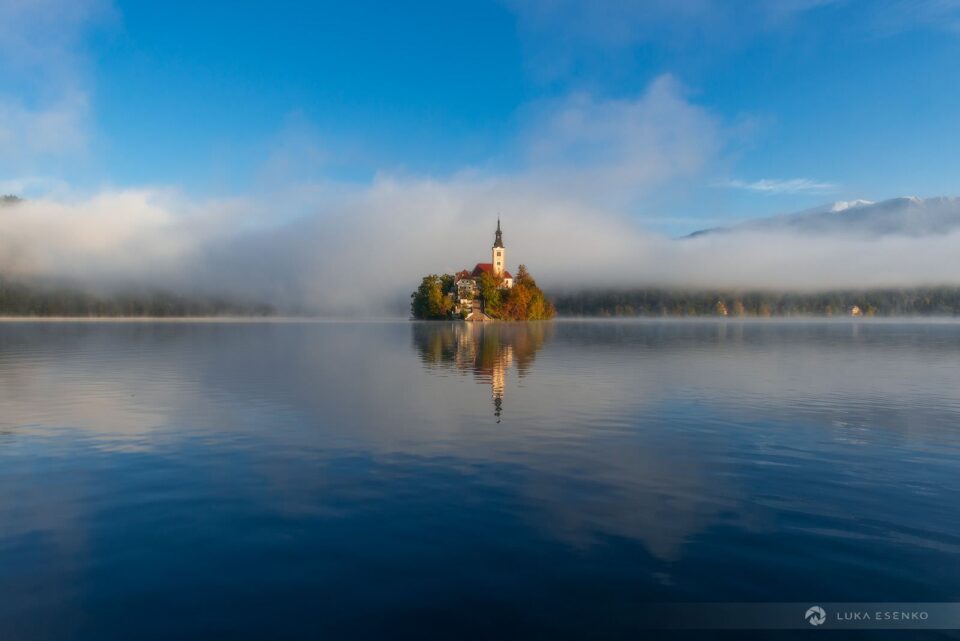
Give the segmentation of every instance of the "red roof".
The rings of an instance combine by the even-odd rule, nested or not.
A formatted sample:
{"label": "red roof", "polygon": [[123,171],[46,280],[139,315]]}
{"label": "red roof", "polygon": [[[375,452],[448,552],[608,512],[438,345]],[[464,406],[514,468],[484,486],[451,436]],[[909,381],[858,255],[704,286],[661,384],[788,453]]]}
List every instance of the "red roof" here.
{"label": "red roof", "polygon": [[[480,276],[483,273],[488,273],[494,276],[494,272],[492,263],[478,263],[474,268],[471,276],[474,277]],[[505,270],[502,275],[505,278],[513,279],[512,275],[507,271]]]}

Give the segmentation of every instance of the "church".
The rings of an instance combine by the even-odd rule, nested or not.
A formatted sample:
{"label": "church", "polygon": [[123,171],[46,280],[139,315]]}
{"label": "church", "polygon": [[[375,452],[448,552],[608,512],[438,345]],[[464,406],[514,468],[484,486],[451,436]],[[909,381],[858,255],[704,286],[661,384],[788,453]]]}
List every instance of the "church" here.
{"label": "church", "polygon": [[499,217],[494,241],[491,251],[491,263],[477,263],[472,271],[464,270],[457,273],[454,282],[457,301],[456,313],[464,312],[469,320],[485,320],[479,298],[479,278],[486,273],[500,280],[500,289],[511,289],[514,284],[514,279],[511,273],[506,270],[506,249],[503,242],[503,237]]}

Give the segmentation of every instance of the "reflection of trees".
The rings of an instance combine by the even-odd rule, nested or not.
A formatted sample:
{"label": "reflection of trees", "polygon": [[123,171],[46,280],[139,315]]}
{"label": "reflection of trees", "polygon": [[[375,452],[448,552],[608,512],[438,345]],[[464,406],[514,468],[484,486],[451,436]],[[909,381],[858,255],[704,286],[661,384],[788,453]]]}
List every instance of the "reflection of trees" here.
{"label": "reflection of trees", "polygon": [[524,376],[531,367],[536,353],[549,338],[550,328],[548,323],[455,323],[420,323],[413,325],[413,339],[422,361],[427,368],[446,368],[472,373],[477,379],[490,383],[496,415],[499,423],[506,383],[506,372],[515,365],[519,376]]}

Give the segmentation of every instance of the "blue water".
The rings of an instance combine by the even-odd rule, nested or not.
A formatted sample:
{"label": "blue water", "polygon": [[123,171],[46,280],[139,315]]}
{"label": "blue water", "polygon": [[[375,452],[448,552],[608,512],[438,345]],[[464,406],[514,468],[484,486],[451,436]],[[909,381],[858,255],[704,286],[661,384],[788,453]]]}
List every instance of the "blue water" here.
{"label": "blue water", "polygon": [[638,605],[654,602],[745,601],[960,601],[960,324],[859,322],[561,322],[548,324],[286,323],[0,323],[0,639],[223,639],[643,638],[646,625]]}

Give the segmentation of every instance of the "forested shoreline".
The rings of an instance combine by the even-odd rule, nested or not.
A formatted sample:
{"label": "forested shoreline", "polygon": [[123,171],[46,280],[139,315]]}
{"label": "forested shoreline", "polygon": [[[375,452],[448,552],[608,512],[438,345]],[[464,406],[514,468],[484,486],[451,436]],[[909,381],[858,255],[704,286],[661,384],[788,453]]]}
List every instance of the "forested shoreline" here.
{"label": "forested shoreline", "polygon": [[[545,300],[552,302],[558,316],[573,317],[739,317],[844,316],[859,315],[866,317],[960,317],[960,287],[939,287],[797,292],[710,290],[686,290],[661,288],[560,291],[551,293]],[[227,298],[183,295],[160,289],[119,291],[112,293],[96,293],[71,284],[44,282],[33,283],[14,281],[0,277],[0,316],[25,317],[137,317],[268,316],[292,312],[256,302],[232,300]],[[512,313],[505,318],[524,316]]]}
{"label": "forested shoreline", "polygon": [[700,317],[715,316],[746,317],[821,316],[842,316],[861,315],[867,317],[926,316],[960,317],[960,287],[925,287],[921,288],[892,288],[865,290],[841,290],[814,292],[741,291],[725,290],[687,290],[658,288],[553,292],[551,298],[559,315],[597,317]]}
{"label": "forested shoreline", "polygon": [[247,316],[268,316],[276,313],[272,307],[258,303],[249,303],[222,298],[181,295],[163,290],[120,291],[108,294],[97,294],[72,285],[51,283],[28,283],[12,281],[0,277],[0,316],[29,317],[160,317]]}

